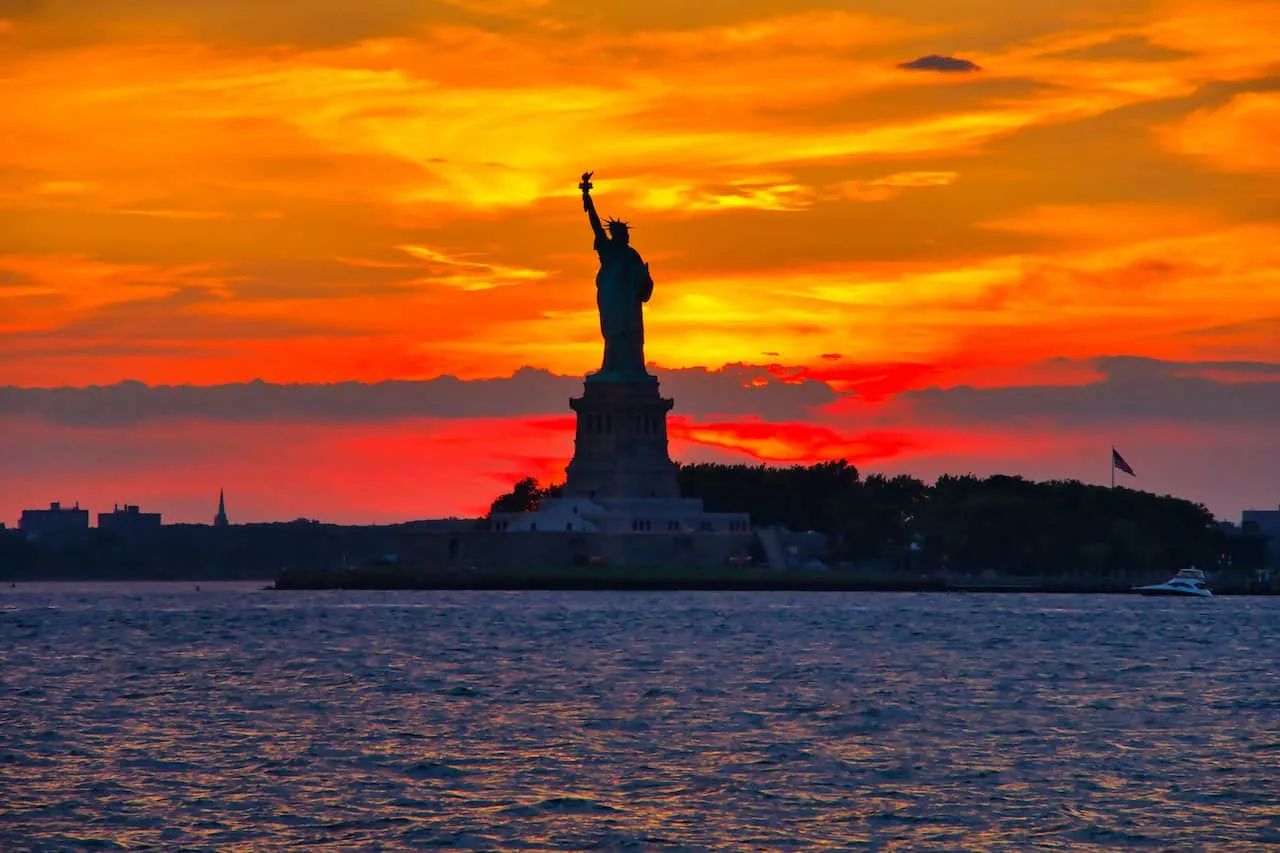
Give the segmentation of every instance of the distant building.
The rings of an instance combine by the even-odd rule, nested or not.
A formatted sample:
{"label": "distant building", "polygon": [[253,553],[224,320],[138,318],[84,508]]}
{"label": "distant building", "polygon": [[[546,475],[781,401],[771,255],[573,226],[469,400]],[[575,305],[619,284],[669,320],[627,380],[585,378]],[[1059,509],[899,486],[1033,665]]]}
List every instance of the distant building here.
{"label": "distant building", "polygon": [[99,530],[125,535],[134,535],[150,533],[158,531],[161,526],[161,513],[142,513],[139,506],[126,504],[122,507],[114,505],[112,513],[98,513],[98,526]]}
{"label": "distant building", "polygon": [[229,523],[225,507],[225,499],[224,490],[220,489],[219,502],[217,513],[214,518],[213,525],[216,527],[227,527]]}
{"label": "distant building", "polygon": [[71,508],[63,508],[59,502],[51,502],[49,509],[28,509],[22,511],[19,523],[19,530],[29,538],[46,537],[50,538],[85,534],[89,528],[89,510],[80,508],[78,502]]}
{"label": "distant building", "polygon": [[1256,535],[1271,536],[1274,542],[1280,543],[1280,507],[1274,510],[1246,510],[1242,512],[1241,530],[1248,535]]}
{"label": "distant building", "polygon": [[712,513],[704,511],[702,500],[689,498],[645,499],[617,499],[596,501],[589,498],[569,497],[544,500],[538,510],[530,512],[502,512],[490,514],[491,529],[501,532],[571,531],[597,533],[652,533],[675,534],[711,533],[751,533],[748,515],[741,513]]}
{"label": "distant building", "polygon": [[1261,541],[1261,562],[1263,566],[1258,573],[1259,582],[1272,583],[1276,569],[1280,564],[1280,506],[1275,510],[1246,510],[1242,512],[1241,533],[1244,537],[1258,537]]}

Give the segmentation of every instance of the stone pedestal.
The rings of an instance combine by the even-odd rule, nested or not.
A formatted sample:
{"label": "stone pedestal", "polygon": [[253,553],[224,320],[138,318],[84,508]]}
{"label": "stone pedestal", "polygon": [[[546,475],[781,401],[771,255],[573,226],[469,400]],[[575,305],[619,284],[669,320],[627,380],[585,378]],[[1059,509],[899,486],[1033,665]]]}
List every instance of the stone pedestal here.
{"label": "stone pedestal", "polygon": [[574,455],[566,470],[565,497],[607,502],[628,499],[674,499],[679,497],[676,466],[669,457],[666,416],[674,401],[660,396],[657,381],[640,382],[585,382],[583,396],[569,401],[577,415]]}
{"label": "stone pedestal", "polygon": [[[583,395],[569,402],[577,417],[574,455],[568,466],[563,497],[543,500],[535,511],[491,514],[487,520],[489,529],[460,544],[458,553],[448,551],[448,565],[499,565],[511,568],[551,565],[670,566],[682,567],[739,565],[749,553],[753,535],[747,513],[706,512],[701,499],[679,497],[677,466],[669,457],[666,417],[674,402],[660,395],[657,380],[607,378],[595,373],[586,380]],[[438,545],[431,560],[445,562],[443,547]]]}

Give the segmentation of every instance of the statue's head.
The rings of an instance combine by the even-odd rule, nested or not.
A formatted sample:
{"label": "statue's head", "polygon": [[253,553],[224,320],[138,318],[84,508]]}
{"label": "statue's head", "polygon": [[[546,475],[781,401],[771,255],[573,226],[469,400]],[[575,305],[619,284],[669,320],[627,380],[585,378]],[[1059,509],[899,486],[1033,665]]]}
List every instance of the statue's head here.
{"label": "statue's head", "polygon": [[622,244],[627,244],[629,241],[629,224],[622,220],[610,218],[606,224],[611,239]]}

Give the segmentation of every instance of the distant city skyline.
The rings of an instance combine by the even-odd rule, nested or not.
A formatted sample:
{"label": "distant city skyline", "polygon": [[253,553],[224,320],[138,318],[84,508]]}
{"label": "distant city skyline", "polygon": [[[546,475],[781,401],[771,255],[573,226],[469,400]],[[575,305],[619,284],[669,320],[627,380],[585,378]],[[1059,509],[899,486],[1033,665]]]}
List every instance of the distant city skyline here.
{"label": "distant city skyline", "polygon": [[799,464],[846,457],[865,472],[1010,474],[1109,483],[1109,447],[1116,446],[1139,474],[1124,485],[1201,502],[1223,519],[1280,503],[1280,221],[1280,92],[1275,43],[1280,5],[1246,0],[1025,2],[1017,10],[925,0],[840,7],[804,1],[598,3],[575,0],[422,3],[277,0],[248,15],[241,3],[136,1],[128,4],[0,3],[0,74],[9,83],[0,122],[0,424],[0,519],[55,500],[100,507],[125,499],[179,521],[208,523],[221,486],[234,522],[304,517],[358,524],[477,513],[521,475],[559,481],[572,451],[566,402],[601,358],[592,246],[576,184],[596,169],[599,216],[625,218],[656,285],[645,309],[645,355],[676,405],[670,419],[674,459]]}
{"label": "distant city skyline", "polygon": [[[53,500],[40,505],[29,502],[24,503],[14,519],[0,518],[0,523],[10,528],[17,528],[22,512],[32,510],[46,510],[56,504],[65,509],[74,508],[89,513],[89,528],[99,527],[99,515],[139,510],[145,515],[161,515],[165,524],[206,524],[218,527],[217,513],[210,519],[201,519],[194,516],[178,518],[172,516],[164,507],[139,504],[113,504],[110,510],[86,504],[82,506],[78,499],[69,502]],[[362,518],[355,516],[343,516],[335,518],[314,517],[305,514],[256,517],[226,521],[228,525],[273,523],[303,520],[334,524],[355,525],[393,524],[435,519],[478,517],[484,515],[488,507],[487,502],[483,507],[466,512],[437,515],[388,518]],[[1218,519],[1238,526],[1245,516],[1280,511],[1280,499],[1272,504],[1243,507],[1233,514],[1215,514]],[[1117,483],[1118,487],[1147,491],[1129,483]],[[252,502],[255,506],[261,502]]]}

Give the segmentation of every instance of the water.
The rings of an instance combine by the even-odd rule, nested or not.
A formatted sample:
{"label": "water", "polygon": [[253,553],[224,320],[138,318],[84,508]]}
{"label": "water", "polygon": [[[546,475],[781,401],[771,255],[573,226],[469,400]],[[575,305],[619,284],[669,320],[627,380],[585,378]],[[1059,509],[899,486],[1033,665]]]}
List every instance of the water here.
{"label": "water", "polygon": [[273,593],[248,585],[21,586],[0,592],[0,850],[217,850],[965,850],[1248,850],[1280,845],[1280,598],[1188,601],[1099,596],[720,593]]}

